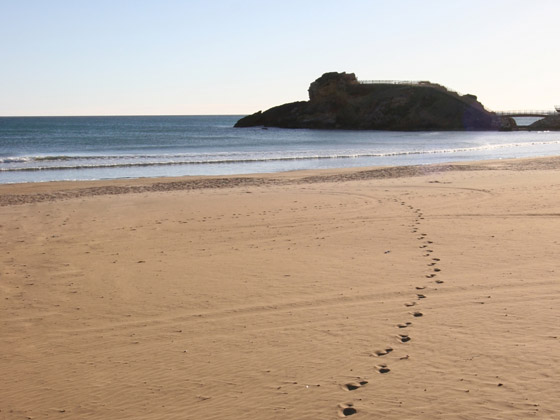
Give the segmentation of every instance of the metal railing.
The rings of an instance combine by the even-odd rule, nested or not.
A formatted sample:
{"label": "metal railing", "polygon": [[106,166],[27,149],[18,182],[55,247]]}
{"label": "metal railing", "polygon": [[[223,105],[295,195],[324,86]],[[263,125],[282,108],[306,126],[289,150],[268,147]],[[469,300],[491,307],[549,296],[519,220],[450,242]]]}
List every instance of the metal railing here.
{"label": "metal railing", "polygon": [[431,84],[429,81],[416,81],[396,80],[359,80],[358,82],[361,84],[393,84],[410,85]]}
{"label": "metal railing", "polygon": [[[465,96],[459,92],[438,84],[427,81],[397,80],[358,80],[359,83],[368,85],[381,84],[406,85],[415,86],[428,86],[440,89],[459,96]],[[555,105],[555,110],[524,110],[502,111],[494,111],[495,114],[499,116],[539,116],[560,115],[560,105]],[[493,111],[487,110],[491,112]]]}
{"label": "metal railing", "polygon": [[560,112],[556,110],[514,110],[510,111],[495,111],[496,114],[500,116],[543,116],[556,115]]}
{"label": "metal railing", "polygon": [[428,81],[399,80],[357,80],[361,84],[371,85],[380,84],[407,85],[412,86],[427,86],[441,90],[449,93],[456,94],[459,96],[465,96],[457,91],[448,88],[442,85]]}

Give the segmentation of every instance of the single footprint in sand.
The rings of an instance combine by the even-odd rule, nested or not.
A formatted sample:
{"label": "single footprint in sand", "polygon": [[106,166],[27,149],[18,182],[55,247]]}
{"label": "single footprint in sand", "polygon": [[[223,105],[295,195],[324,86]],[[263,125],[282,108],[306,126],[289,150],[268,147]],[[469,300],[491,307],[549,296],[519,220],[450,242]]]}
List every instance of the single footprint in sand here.
{"label": "single footprint in sand", "polygon": [[357,389],[368,384],[368,381],[367,381],[363,380],[365,381],[346,383],[348,384],[343,385],[343,389],[347,390],[348,391],[352,391]]}
{"label": "single footprint in sand", "polygon": [[442,280],[435,280],[435,283],[440,284],[444,283],[444,281]]}
{"label": "single footprint in sand", "polygon": [[412,339],[407,335],[409,334],[399,334],[398,339],[403,343],[409,342]]}
{"label": "single footprint in sand", "polygon": [[418,311],[417,312],[413,312],[412,315],[415,317],[422,317],[423,315],[423,313]]}
{"label": "single footprint in sand", "polygon": [[424,290],[425,288],[425,286],[416,286],[416,290]]}
{"label": "single footprint in sand", "polygon": [[339,418],[340,417],[346,417],[357,413],[357,410],[354,408],[353,403],[342,403],[338,405],[339,410],[338,411]]}
{"label": "single footprint in sand", "polygon": [[436,261],[440,261],[440,258],[434,258],[431,260]]}
{"label": "single footprint in sand", "polygon": [[384,356],[388,354],[394,350],[390,347],[383,350],[378,350],[373,353],[379,357]]}
{"label": "single footprint in sand", "polygon": [[434,272],[440,272],[441,270],[442,269],[436,268],[434,268]]}
{"label": "single footprint in sand", "polygon": [[417,294],[418,299],[424,299],[427,297],[423,294]]}
{"label": "single footprint in sand", "polygon": [[416,302],[408,302],[404,304],[406,307],[411,307],[416,305]]}
{"label": "single footprint in sand", "polygon": [[425,278],[432,278],[436,276],[435,274],[430,274],[425,276],[427,277]]}
{"label": "single footprint in sand", "polygon": [[411,322],[405,322],[407,323],[402,323],[397,325],[397,327],[401,329],[406,328],[412,324]]}
{"label": "single footprint in sand", "polygon": [[375,366],[376,370],[380,373],[384,374],[390,372],[390,370],[386,364],[380,364],[382,365]]}

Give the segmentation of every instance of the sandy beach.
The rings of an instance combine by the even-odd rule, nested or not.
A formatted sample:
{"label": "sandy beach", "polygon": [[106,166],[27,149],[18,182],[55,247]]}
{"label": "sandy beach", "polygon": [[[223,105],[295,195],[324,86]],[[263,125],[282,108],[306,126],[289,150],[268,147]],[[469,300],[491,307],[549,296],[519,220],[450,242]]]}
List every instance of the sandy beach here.
{"label": "sandy beach", "polygon": [[352,169],[245,176],[0,185],[0,419],[340,419],[560,419],[560,157],[412,167]]}

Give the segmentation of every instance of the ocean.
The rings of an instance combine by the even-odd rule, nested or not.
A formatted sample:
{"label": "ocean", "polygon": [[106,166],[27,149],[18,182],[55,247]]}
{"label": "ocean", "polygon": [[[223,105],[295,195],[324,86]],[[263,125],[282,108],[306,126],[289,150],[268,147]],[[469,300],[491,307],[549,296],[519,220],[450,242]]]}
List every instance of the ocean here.
{"label": "ocean", "polygon": [[94,180],[128,178],[267,173],[296,170],[394,165],[411,165],[478,160],[560,155],[560,132],[400,132],[255,128],[232,128],[240,116],[126,116],[122,117],[0,117],[0,184],[70,180]]}

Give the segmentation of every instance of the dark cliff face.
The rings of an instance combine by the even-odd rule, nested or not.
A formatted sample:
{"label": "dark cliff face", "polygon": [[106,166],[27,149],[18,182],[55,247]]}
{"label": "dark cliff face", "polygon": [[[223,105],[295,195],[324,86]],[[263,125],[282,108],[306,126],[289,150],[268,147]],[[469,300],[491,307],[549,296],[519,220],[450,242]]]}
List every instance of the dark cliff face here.
{"label": "dark cliff face", "polygon": [[534,131],[543,130],[547,130],[560,131],[560,114],[558,115],[552,115],[537,121],[527,127],[529,131],[530,130],[536,130]]}
{"label": "dark cliff face", "polygon": [[427,82],[416,84],[360,84],[353,73],[326,73],[310,85],[309,90],[310,101],[304,102],[296,102],[274,107],[264,112],[259,112],[241,119],[236,123],[235,127],[263,126],[292,128],[399,130],[407,131],[418,130],[489,130],[512,129],[516,126],[512,119],[503,119],[485,110],[474,95],[461,96],[438,85]]}

